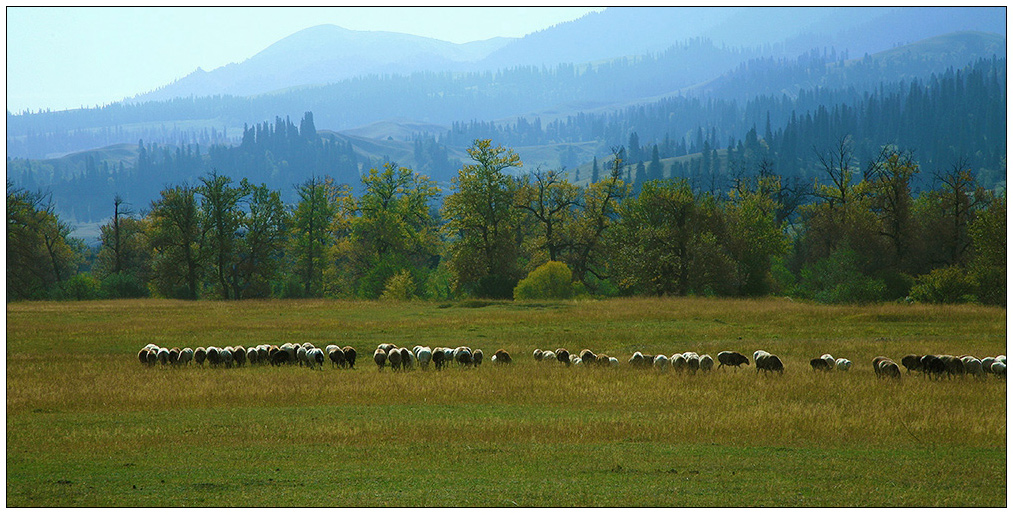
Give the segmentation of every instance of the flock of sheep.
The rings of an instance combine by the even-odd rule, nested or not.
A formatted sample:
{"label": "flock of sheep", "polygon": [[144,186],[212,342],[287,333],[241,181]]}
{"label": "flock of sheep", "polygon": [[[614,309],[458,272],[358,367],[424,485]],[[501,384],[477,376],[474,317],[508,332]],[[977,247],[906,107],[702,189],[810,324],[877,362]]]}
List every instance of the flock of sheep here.
{"label": "flock of sheep", "polygon": [[350,346],[340,347],[336,345],[329,345],[323,350],[315,347],[311,342],[300,344],[287,343],[280,345],[270,345],[264,344],[248,348],[242,346],[219,348],[214,346],[182,349],[176,348],[169,349],[153,344],[148,344],[138,352],[138,358],[141,364],[150,366],[159,365],[184,366],[192,362],[201,367],[205,362],[212,367],[222,366],[227,368],[240,367],[244,365],[269,364],[275,365],[294,364],[311,368],[322,368],[326,360],[330,360],[333,367],[353,368],[356,360],[356,350]]}
{"label": "flock of sheep", "polygon": [[[201,367],[205,362],[212,367],[240,367],[246,364],[297,365],[319,370],[328,360],[333,368],[354,368],[357,354],[352,346],[328,345],[322,350],[308,342],[301,344],[263,345],[247,348],[241,346],[231,347],[166,348],[150,343],[137,352],[142,365],[184,366],[193,363]],[[433,348],[417,345],[412,350],[389,343],[378,345],[372,359],[380,372],[387,366],[396,371],[408,371],[417,367],[425,371],[431,363],[437,371],[455,363],[461,367],[478,367],[484,362],[484,351],[464,346],[454,348],[440,347]],[[901,363],[909,373],[917,371],[933,379],[966,375],[984,377],[990,374],[1002,378],[1006,376],[1006,355],[979,359],[969,355],[909,355],[903,356]],[[653,355],[636,351],[627,362],[632,368],[694,373],[713,371],[715,360],[708,354],[701,355],[691,351],[668,356],[663,354]],[[565,347],[554,350],[534,349],[533,360],[542,363],[560,363],[566,366],[603,367],[619,367],[619,359],[602,353],[597,354],[588,349],[572,354]],[[809,361],[813,371],[848,371],[853,364],[850,360],[825,354]],[[763,350],[752,353],[756,371],[784,373],[784,366],[779,357]],[[871,361],[876,377],[901,378],[900,366],[888,357],[878,356]],[[751,364],[746,356],[734,351],[722,351],[717,354],[718,369],[724,366],[737,367]],[[513,360],[507,351],[499,349],[489,358],[492,363],[501,365],[510,364]]]}
{"label": "flock of sheep", "polygon": [[[473,350],[469,347],[463,346],[455,348],[437,347],[433,348],[417,345],[411,350],[388,343],[378,345],[373,354],[374,362],[381,372],[388,364],[393,371],[405,371],[413,369],[416,365],[423,370],[427,369],[431,362],[437,371],[455,362],[462,367],[478,367],[484,360],[484,352],[480,349]],[[505,350],[499,349],[489,358],[492,363],[501,365],[512,363],[512,358]]]}

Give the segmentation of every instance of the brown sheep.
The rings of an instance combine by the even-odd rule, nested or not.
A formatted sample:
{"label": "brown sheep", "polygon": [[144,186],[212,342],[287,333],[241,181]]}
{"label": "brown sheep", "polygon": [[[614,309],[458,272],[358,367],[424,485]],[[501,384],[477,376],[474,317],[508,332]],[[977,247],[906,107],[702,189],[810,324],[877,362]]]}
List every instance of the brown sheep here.
{"label": "brown sheep", "polygon": [[400,370],[402,363],[402,355],[399,349],[391,349],[387,354],[387,359],[390,364],[392,370]]}
{"label": "brown sheep", "polygon": [[375,363],[378,367],[378,371],[382,371],[383,368],[387,360],[387,352],[380,348],[378,348],[374,351],[373,358]]}
{"label": "brown sheep", "polygon": [[345,362],[348,368],[353,369],[357,358],[357,353],[355,349],[351,346],[345,346],[341,349],[344,354]]}
{"label": "brown sheep", "polygon": [[738,352],[732,351],[722,351],[717,354],[719,365],[719,369],[723,366],[733,366],[737,368],[744,364],[749,366],[749,361],[747,357]]}

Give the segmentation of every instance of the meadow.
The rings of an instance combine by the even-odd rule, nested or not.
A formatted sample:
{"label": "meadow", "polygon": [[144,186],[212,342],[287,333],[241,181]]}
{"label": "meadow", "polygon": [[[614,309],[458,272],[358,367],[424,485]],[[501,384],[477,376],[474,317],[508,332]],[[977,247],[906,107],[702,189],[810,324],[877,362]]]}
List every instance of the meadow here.
{"label": "meadow", "polygon": [[[6,506],[274,506],[1006,506],[1006,382],[995,377],[932,381],[911,373],[896,381],[875,378],[870,359],[879,354],[899,360],[906,353],[970,354],[981,357],[1006,353],[1006,311],[995,307],[915,305],[825,306],[780,299],[651,298],[532,303],[515,302],[391,303],[320,300],[216,302],[155,300],[15,303],[7,304]],[[143,367],[135,353],[148,342],[178,348],[288,342],[353,345],[360,355],[355,370],[256,366],[231,369]],[[500,347],[514,355],[513,365],[402,372],[378,371],[369,356],[378,343],[482,348],[487,356]],[[634,369],[625,363],[635,350],[652,353],[739,351],[750,356],[758,348],[777,354],[786,365],[784,375],[758,375],[752,367],[691,375]],[[532,360],[533,349],[592,349],[620,358],[618,369],[572,368]],[[812,372],[808,360],[826,352],[855,362],[850,372]]]}

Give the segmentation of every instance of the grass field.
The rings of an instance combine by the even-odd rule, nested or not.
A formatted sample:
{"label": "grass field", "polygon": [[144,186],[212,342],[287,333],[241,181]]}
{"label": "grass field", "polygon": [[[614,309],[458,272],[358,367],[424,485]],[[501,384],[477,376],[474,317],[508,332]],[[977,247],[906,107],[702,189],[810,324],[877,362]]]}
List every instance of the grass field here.
{"label": "grass field", "polygon": [[[930,381],[912,374],[894,382],[874,378],[871,357],[924,353],[972,354],[981,357],[1006,353],[1006,310],[971,306],[823,306],[779,300],[721,300],[686,298],[528,303],[384,303],[324,301],[177,302],[161,300],[7,304],[7,506],[1006,506],[1006,383],[995,378]],[[142,367],[135,354],[147,342],[165,346],[252,345],[285,341],[352,344],[361,355],[355,371],[261,366],[232,369]],[[380,373],[368,357],[378,343],[482,348],[488,356],[500,346],[514,355],[514,366]],[[761,348],[779,355],[787,366],[784,376],[759,376],[752,368],[693,375],[634,370],[625,363],[634,350],[654,353],[739,351],[748,355]],[[533,361],[531,351],[561,347],[604,352],[621,360],[619,369],[566,368]],[[814,373],[807,360],[826,352],[855,362],[850,372]]]}

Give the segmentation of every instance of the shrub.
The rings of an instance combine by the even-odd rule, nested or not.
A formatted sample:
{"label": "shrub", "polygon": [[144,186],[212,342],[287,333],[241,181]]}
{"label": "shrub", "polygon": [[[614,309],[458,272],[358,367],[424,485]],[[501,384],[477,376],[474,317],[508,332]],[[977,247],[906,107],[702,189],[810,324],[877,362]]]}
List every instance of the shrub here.
{"label": "shrub", "polygon": [[524,279],[520,281],[514,289],[514,296],[515,300],[539,299],[567,299],[573,296],[572,274],[569,268],[563,263],[555,261],[550,261],[535,269]]}
{"label": "shrub", "polygon": [[86,273],[81,273],[57,284],[54,288],[52,298],[59,300],[90,300],[102,298],[102,291],[101,284],[93,275]]}
{"label": "shrub", "polygon": [[864,275],[858,267],[858,253],[846,248],[842,248],[832,253],[829,257],[807,266],[802,269],[794,294],[803,297],[810,298],[823,303],[865,303],[885,300],[887,293],[885,281]]}
{"label": "shrub", "polygon": [[976,288],[974,281],[964,270],[957,266],[944,267],[918,277],[915,285],[911,290],[911,298],[917,302],[938,303],[957,303],[973,301]]}
{"label": "shrub", "polygon": [[380,296],[380,300],[393,301],[397,301],[410,300],[414,297],[414,293],[416,288],[414,279],[408,270],[402,270],[389,278],[385,284],[384,290]]}
{"label": "shrub", "polygon": [[134,275],[124,272],[107,275],[101,282],[101,289],[104,295],[109,298],[141,298],[150,296],[148,290]]}

